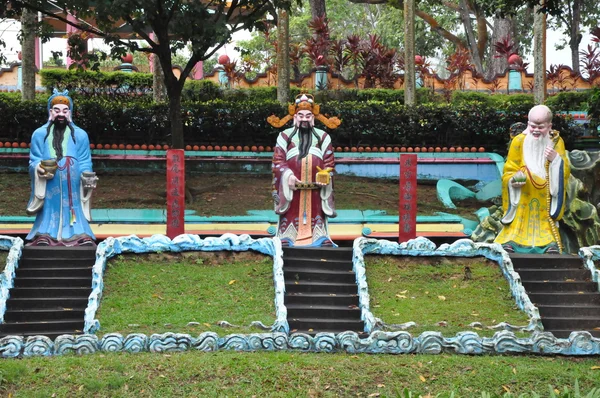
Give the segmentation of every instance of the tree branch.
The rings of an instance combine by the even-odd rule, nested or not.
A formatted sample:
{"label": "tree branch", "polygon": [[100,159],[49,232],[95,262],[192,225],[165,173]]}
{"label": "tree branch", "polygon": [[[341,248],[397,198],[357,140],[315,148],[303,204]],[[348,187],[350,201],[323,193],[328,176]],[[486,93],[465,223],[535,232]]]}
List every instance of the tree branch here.
{"label": "tree branch", "polygon": [[427,13],[423,11],[415,10],[415,14],[429,24],[432,30],[459,47],[466,48],[466,43],[458,37],[440,26],[436,19]]}

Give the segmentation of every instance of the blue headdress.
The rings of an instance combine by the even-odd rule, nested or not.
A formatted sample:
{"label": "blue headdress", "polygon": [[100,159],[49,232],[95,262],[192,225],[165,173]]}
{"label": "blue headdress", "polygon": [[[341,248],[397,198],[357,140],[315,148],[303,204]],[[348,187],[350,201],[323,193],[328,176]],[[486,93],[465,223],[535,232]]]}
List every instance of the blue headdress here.
{"label": "blue headdress", "polygon": [[53,90],[53,94],[49,97],[47,107],[49,112],[53,105],[60,104],[68,105],[72,115],[73,109],[73,102],[72,98],[67,94],[69,94],[68,90],[63,90],[65,91],[59,92],[55,87]]}

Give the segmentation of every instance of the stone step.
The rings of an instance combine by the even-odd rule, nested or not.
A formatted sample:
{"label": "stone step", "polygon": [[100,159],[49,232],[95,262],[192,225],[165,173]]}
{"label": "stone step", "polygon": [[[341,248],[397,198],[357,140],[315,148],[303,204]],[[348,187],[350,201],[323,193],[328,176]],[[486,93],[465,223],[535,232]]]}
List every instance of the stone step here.
{"label": "stone step", "polygon": [[304,330],[316,332],[321,332],[326,330],[335,331],[338,333],[345,331],[364,331],[364,323],[362,320],[350,319],[334,319],[312,318],[292,318],[288,317],[288,321],[291,333],[298,330]]}
{"label": "stone step", "polygon": [[45,267],[35,268],[34,267],[28,268],[18,268],[16,272],[16,278],[27,277],[86,277],[91,280],[92,274],[92,266],[87,266],[85,267],[63,267],[49,268]]}
{"label": "stone step", "polygon": [[284,271],[288,268],[316,268],[325,270],[340,271],[353,271],[353,265],[351,260],[340,260],[318,259],[305,258],[295,257],[290,258],[284,258],[284,265],[283,267]]}
{"label": "stone step", "polygon": [[74,308],[83,308],[87,307],[88,297],[77,298],[71,297],[61,297],[51,298],[47,297],[43,298],[17,298],[11,297],[7,302],[7,310],[20,309],[40,309],[44,308],[51,309]]}
{"label": "stone step", "polygon": [[309,281],[301,281],[287,282],[285,284],[286,288],[286,292],[290,293],[297,292],[329,293],[338,294],[356,294],[358,291],[357,285],[354,283],[323,282]]}
{"label": "stone step", "polygon": [[589,270],[585,269],[564,269],[560,268],[552,269],[539,269],[523,268],[523,269],[516,270],[521,277],[522,281],[535,280],[539,281],[542,280],[564,281],[568,280],[583,281],[587,282],[591,281],[591,274]]}
{"label": "stone step", "polygon": [[[324,329],[316,331],[313,329],[314,330],[300,329],[293,329],[295,330],[290,330],[290,334],[301,333],[309,335],[314,336],[319,333],[331,333],[336,335],[343,332],[346,332],[346,330],[340,331],[342,330],[332,329]],[[354,330],[352,331],[358,334],[359,338],[368,338],[369,336],[370,335],[362,330],[360,331]]]}
{"label": "stone step", "polygon": [[83,298],[87,299],[92,291],[91,287],[47,287],[43,289],[36,287],[15,287],[10,290],[10,298],[49,298],[64,297]]}
{"label": "stone step", "polygon": [[288,313],[288,318],[324,318],[347,319],[354,319],[361,320],[361,312],[359,308],[353,305],[349,306],[316,305],[291,304],[286,306]]}
{"label": "stone step", "polygon": [[57,258],[80,259],[90,259],[95,262],[96,251],[96,247],[84,246],[71,247],[61,246],[52,247],[42,246],[26,246],[23,248],[21,260],[30,259],[53,259]]}
{"label": "stone step", "polygon": [[284,270],[284,277],[286,281],[328,281],[344,283],[355,283],[356,278],[355,274],[352,270],[346,271],[339,271],[325,270],[314,268],[306,268],[286,267]]}
{"label": "stone step", "polygon": [[4,317],[5,322],[38,322],[52,320],[63,320],[77,317],[83,319],[85,311],[85,307],[71,308],[51,309],[47,308],[37,309],[15,309],[7,310]]}
{"label": "stone step", "polygon": [[48,269],[57,268],[74,268],[89,267],[93,266],[95,262],[94,258],[91,259],[87,258],[82,259],[74,258],[33,258],[25,259],[21,258],[19,261],[19,265],[18,269],[20,270],[32,268],[44,268]]}
{"label": "stone step", "polygon": [[84,323],[82,316],[80,319],[68,319],[43,321],[25,322],[6,322],[0,325],[0,334],[5,335],[19,335],[22,333],[28,333],[39,334],[42,332],[51,331],[71,330],[83,333]]}
{"label": "stone step", "polygon": [[42,290],[46,287],[91,287],[92,280],[91,275],[87,277],[20,277],[14,279],[14,287],[36,287]]}
{"label": "stone step", "polygon": [[284,302],[286,306],[293,304],[316,305],[328,305],[347,306],[354,305],[358,306],[359,303],[357,294],[345,294],[323,293],[311,293],[307,292],[305,293],[301,292],[291,293],[286,293]]}
{"label": "stone step", "polygon": [[48,331],[50,330],[43,331],[45,330],[34,332],[21,332],[17,334],[13,333],[8,333],[8,334],[0,332],[0,338],[13,335],[20,336],[24,337],[24,340],[31,336],[45,336],[49,338],[53,341],[59,336],[64,335],[78,335],[83,334],[83,331],[76,329],[70,329],[66,330],[56,330]]}
{"label": "stone step", "polygon": [[555,330],[561,329],[562,330],[600,330],[600,317],[596,316],[586,317],[542,317],[542,322],[544,329]]}
{"label": "stone step", "polygon": [[544,281],[521,281],[527,292],[591,292],[598,292],[597,284],[590,282],[580,282],[576,281],[572,282],[564,281],[542,280]]}
{"label": "stone step", "polygon": [[600,317],[600,305],[587,304],[585,305],[573,305],[559,304],[557,305],[544,304],[540,305],[537,305],[540,314],[542,318],[547,317],[586,317],[595,316]]}
{"label": "stone step", "polygon": [[315,247],[284,247],[283,252],[284,264],[286,259],[293,258],[321,259],[334,260],[346,260],[352,263],[352,248],[343,248],[339,247],[337,248]]}
{"label": "stone step", "polygon": [[561,304],[565,305],[572,304],[591,304],[600,305],[600,293],[596,292],[545,292],[527,292],[531,302],[537,305],[548,304],[548,305],[555,304]]}
{"label": "stone step", "polygon": [[544,269],[561,268],[583,268],[583,262],[580,257],[572,255],[554,255],[524,254],[510,253],[511,263],[512,261],[514,269],[527,268],[540,268]]}

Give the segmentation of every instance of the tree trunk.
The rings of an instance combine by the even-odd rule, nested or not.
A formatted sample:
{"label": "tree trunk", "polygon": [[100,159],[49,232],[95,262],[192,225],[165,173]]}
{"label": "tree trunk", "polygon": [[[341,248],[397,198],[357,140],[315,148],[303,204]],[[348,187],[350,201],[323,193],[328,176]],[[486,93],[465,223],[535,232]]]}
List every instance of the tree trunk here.
{"label": "tree trunk", "polygon": [[311,11],[311,15],[312,19],[325,16],[326,18],[326,9],[325,0],[309,0],[309,3]]}
{"label": "tree trunk", "polygon": [[35,87],[36,83],[35,78],[36,69],[35,60],[36,20],[36,12],[23,8],[21,20],[23,33],[22,40],[22,100],[34,100],[35,96]]}
{"label": "tree trunk", "polygon": [[169,93],[169,118],[171,126],[171,138],[172,142],[171,144],[173,149],[184,149],[184,144],[183,125],[181,111],[181,89],[178,93],[174,92],[177,89],[172,89]]}
{"label": "tree trunk", "polygon": [[415,0],[404,0],[404,23],[405,45],[405,66],[404,89],[404,99],[405,105],[414,105],[415,103],[416,92],[415,69],[415,33],[414,29],[415,13]]}
{"label": "tree trunk", "polygon": [[481,74],[483,73],[482,59],[480,54],[477,40],[475,37],[471,20],[470,15],[470,10],[466,0],[460,0],[459,3],[461,20],[462,20],[468,44],[472,58],[472,61],[475,66],[476,71]]}
{"label": "tree trunk", "polygon": [[494,25],[491,43],[491,48],[492,56],[490,57],[490,61],[485,74],[486,79],[491,80],[498,74],[503,74],[506,70],[508,66],[508,61],[506,56],[498,54],[497,55],[494,49],[494,44],[508,37],[512,37],[511,33],[513,30],[513,21],[510,19],[494,18]]}
{"label": "tree trunk", "polygon": [[534,9],[534,47],[533,51],[534,65],[534,104],[543,104],[546,97],[546,57],[545,50],[546,32],[546,14],[540,13],[539,11],[542,6],[537,4]]}
{"label": "tree trunk", "polygon": [[277,100],[283,105],[287,104],[290,99],[290,71],[289,48],[289,15],[287,11],[279,8],[278,13],[277,60]]}
{"label": "tree trunk", "polygon": [[151,59],[152,64],[153,68],[153,96],[154,102],[159,103],[165,101],[167,96],[166,91],[164,73],[159,59],[156,54],[152,54]]}
{"label": "tree trunk", "polygon": [[580,30],[581,16],[581,0],[573,0],[572,10],[573,12],[570,33],[570,39],[569,43],[571,52],[572,64],[572,68],[573,72],[580,74],[579,55],[579,44],[582,38]]}

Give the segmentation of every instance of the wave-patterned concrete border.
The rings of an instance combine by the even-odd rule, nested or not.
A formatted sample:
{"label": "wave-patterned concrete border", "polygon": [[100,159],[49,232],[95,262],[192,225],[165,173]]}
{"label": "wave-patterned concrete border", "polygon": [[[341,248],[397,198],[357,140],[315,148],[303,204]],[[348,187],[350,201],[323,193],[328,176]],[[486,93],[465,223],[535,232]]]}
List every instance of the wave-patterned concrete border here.
{"label": "wave-patterned concrete border", "polygon": [[22,239],[17,237],[17,238],[1,235],[0,236],[0,250],[9,252],[7,258],[5,269],[0,275],[0,324],[4,322],[4,315],[6,311],[6,302],[10,295],[10,290],[14,285],[14,279],[15,273],[18,267],[18,262],[21,256],[24,243]]}
{"label": "wave-patterned concrete border", "polygon": [[203,239],[196,235],[186,234],[179,235],[172,240],[164,235],[154,235],[148,238],[140,238],[134,235],[115,238],[110,237],[99,244],[96,253],[96,261],[93,267],[92,291],[89,297],[84,319],[85,320],[84,333],[95,333],[100,327],[99,321],[95,318],[100,302],[104,285],[103,278],[107,260],[122,253],[146,253],[196,251],[244,251],[253,250],[271,256],[273,260],[273,273],[275,292],[276,320],[270,330],[289,333],[289,325],[287,321],[287,310],[284,304],[285,284],[283,276],[283,253],[280,240],[276,238],[269,238],[253,239],[248,235],[238,235],[227,233],[219,237],[210,237]]}
{"label": "wave-patterned concrete border", "polygon": [[[387,332],[374,330],[367,338],[361,338],[356,332],[346,332],[338,334],[320,333],[314,336],[298,333],[289,335],[283,298],[284,293],[281,244],[278,240],[265,238],[254,240],[245,235],[224,234],[221,238],[208,238],[203,240],[194,235],[182,235],[172,241],[162,235],[144,239],[133,236],[108,240],[104,246],[100,245],[95,266],[95,294],[90,295],[90,307],[91,321],[87,320],[85,325],[100,326],[93,318],[101,295],[96,292],[102,285],[101,277],[108,258],[121,253],[140,253],[158,251],[211,250],[255,250],[273,256],[276,293],[277,319],[271,333],[235,334],[219,337],[215,332],[205,332],[196,337],[186,334],[169,333],[148,335],[108,333],[101,338],[92,334],[58,336],[54,342],[46,336],[32,336],[25,339],[19,336],[8,336],[0,339],[0,358],[62,355],[66,353],[86,354],[100,352],[165,352],[234,350],[241,351],[264,351],[285,350],[307,352],[337,352],[383,354],[401,354],[418,353],[495,354],[518,353],[561,355],[600,355],[600,339],[595,338],[588,332],[572,332],[568,339],[560,339],[535,327],[531,337],[519,338],[511,331],[504,330],[497,332],[491,337],[481,337],[473,331],[458,332],[454,337],[445,337],[439,332],[425,332],[415,337],[405,331]],[[514,271],[507,254],[497,245],[474,243],[469,240],[458,241],[451,245],[442,245],[438,248],[426,239],[420,238],[401,244],[373,239],[358,238],[354,245],[354,267],[364,255],[377,252],[381,254],[462,256],[466,257],[483,256],[504,263],[503,274],[514,281],[515,288],[513,293],[522,309],[533,307],[522,289],[518,275]],[[366,305],[365,318],[371,320],[371,329],[376,322],[368,310],[368,288],[361,302]],[[23,244],[15,240],[12,247],[15,266]],[[539,323],[537,311],[530,308],[531,318],[530,327]],[[366,287],[366,280],[357,275],[357,280]]]}
{"label": "wave-patterned concrete border", "polygon": [[366,270],[364,260],[364,254],[372,254],[402,256],[425,256],[430,257],[434,256],[449,257],[473,257],[482,256],[498,263],[504,276],[509,283],[510,289],[518,307],[529,316],[529,326],[517,326],[504,323],[489,327],[493,329],[503,329],[515,331],[539,331],[543,330],[538,308],[531,302],[522,284],[519,274],[515,272],[508,253],[498,244],[476,243],[469,239],[461,239],[451,244],[443,244],[438,248],[433,242],[421,236],[407,242],[397,243],[385,240],[372,239],[360,237],[354,241],[353,250],[353,263],[357,283],[359,287],[359,304],[362,312],[361,316],[365,323],[365,331],[369,332],[379,329],[383,323],[380,319],[374,317],[370,310],[370,300],[366,278]]}
{"label": "wave-patterned concrete border", "polygon": [[600,246],[598,245],[582,248],[579,251],[579,256],[583,258],[584,262],[584,266],[589,269],[592,275],[592,280],[597,283],[599,292],[600,290],[600,270],[596,266],[594,261],[600,260]]}
{"label": "wave-patterned concrete border", "polygon": [[99,338],[94,334],[58,336],[54,342],[46,336],[32,336],[25,340],[19,336],[10,336],[0,339],[0,358],[62,355],[67,353],[88,354],[103,352],[146,352],[161,353],[165,352],[230,350],[241,351],[270,351],[283,350],[307,352],[334,352],[384,354],[432,354],[449,353],[473,355],[478,354],[500,354],[521,353],[563,355],[600,355],[600,339],[595,339],[587,332],[573,332],[568,339],[558,339],[550,333],[536,332],[529,338],[517,338],[513,332],[505,331],[496,332],[493,337],[480,337],[476,332],[460,332],[455,337],[445,338],[438,332],[425,332],[416,337],[405,331],[397,332],[373,332],[369,337],[360,339],[356,332],[346,332],[335,335],[331,333],[320,333],[314,336],[299,333],[290,335],[280,332],[242,335],[234,334],[221,337],[212,332],[202,333],[196,338],[188,334],[167,333],[148,336],[141,334],[131,334],[124,337],[120,334],[112,333]]}

